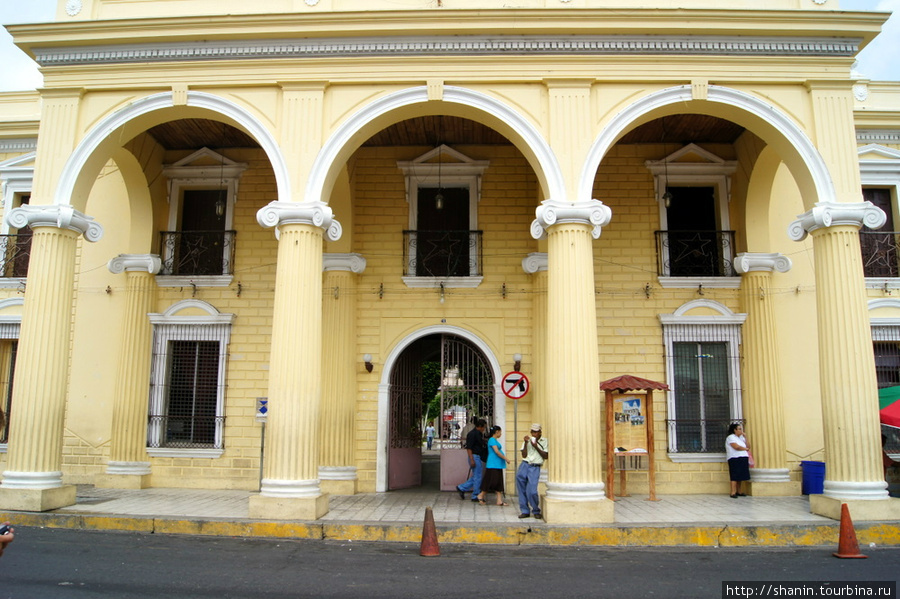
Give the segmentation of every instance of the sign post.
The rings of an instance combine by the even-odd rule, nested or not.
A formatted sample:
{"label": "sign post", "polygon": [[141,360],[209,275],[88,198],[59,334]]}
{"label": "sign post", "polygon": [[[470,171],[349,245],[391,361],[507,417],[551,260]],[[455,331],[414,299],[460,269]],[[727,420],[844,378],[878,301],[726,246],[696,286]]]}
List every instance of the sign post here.
{"label": "sign post", "polygon": [[[517,428],[518,408],[518,400],[528,393],[530,386],[528,378],[522,373],[518,371],[511,371],[503,376],[501,380],[501,388],[505,396],[514,400],[514,427],[513,436],[516,440],[516,446],[518,449],[518,432]],[[515,454],[514,472],[517,471],[519,450],[515,450]]]}

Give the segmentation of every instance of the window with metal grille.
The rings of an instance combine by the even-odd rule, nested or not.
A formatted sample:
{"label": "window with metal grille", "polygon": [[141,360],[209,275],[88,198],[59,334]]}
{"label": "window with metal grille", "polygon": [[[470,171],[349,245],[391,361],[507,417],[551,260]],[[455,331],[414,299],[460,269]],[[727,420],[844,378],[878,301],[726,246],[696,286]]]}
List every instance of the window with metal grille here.
{"label": "window with metal grille", "polygon": [[170,353],[170,363],[166,413],[157,417],[165,418],[165,445],[170,446],[178,446],[213,445],[215,441],[218,374],[219,343],[215,341],[173,341],[169,343]]}
{"label": "window with metal grille", "polygon": [[[148,452],[152,455],[166,455],[213,456],[221,454],[223,446],[225,387],[225,370],[232,315],[219,314],[212,306],[195,300],[184,300],[164,314],[150,314],[151,322],[154,326],[153,355],[152,360],[148,428]],[[189,306],[206,310],[210,316],[177,316],[178,309]]]}
{"label": "window with metal grille", "polygon": [[[668,381],[667,416],[668,452],[674,461],[709,461],[724,456],[728,425],[734,422],[743,422],[740,362],[741,327],[747,315],[736,314],[717,302],[697,300],[684,305],[671,315],[662,315]],[[721,312],[714,317],[688,315],[690,309],[701,306]]]}
{"label": "window with metal grille", "polygon": [[674,381],[674,398],[676,417],[670,426],[674,428],[676,450],[680,452],[719,452],[723,450],[728,425],[731,421],[729,359],[726,342],[678,342],[673,344]]}

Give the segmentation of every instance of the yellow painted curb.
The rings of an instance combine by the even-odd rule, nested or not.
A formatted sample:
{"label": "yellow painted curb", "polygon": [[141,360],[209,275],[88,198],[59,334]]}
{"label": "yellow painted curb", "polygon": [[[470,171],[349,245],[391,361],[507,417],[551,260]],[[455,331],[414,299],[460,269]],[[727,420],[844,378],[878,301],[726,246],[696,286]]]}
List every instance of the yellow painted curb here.
{"label": "yellow painted curb", "polygon": [[[650,547],[681,546],[716,547],[793,547],[838,545],[839,523],[830,524],[639,526],[588,526],[576,527],[549,525],[437,525],[438,542],[449,544]],[[97,530],[210,536],[417,543],[421,542],[422,524],[351,523],[280,521],[250,521],[214,520],[74,514],[15,512],[0,512],[0,521],[8,521],[18,526],[86,530]],[[873,543],[879,546],[900,546],[900,523],[861,523],[854,526],[858,542],[863,546]]]}

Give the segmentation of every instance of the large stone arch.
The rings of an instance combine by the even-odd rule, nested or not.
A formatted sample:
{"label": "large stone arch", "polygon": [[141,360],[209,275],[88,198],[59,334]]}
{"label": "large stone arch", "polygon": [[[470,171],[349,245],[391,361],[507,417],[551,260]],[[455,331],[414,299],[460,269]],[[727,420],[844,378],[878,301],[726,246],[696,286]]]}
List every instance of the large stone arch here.
{"label": "large stone arch", "polygon": [[467,329],[450,325],[431,325],[419,329],[407,335],[395,344],[384,361],[378,388],[378,417],[376,447],[376,492],[387,492],[388,434],[388,421],[390,413],[390,399],[389,394],[391,374],[400,356],[414,341],[430,335],[451,334],[464,339],[478,348],[489,362],[495,383],[495,421],[505,427],[505,399],[500,384],[502,376],[501,366],[493,349],[480,337]]}
{"label": "large stone arch", "polygon": [[204,92],[188,92],[185,104],[176,105],[173,92],[165,92],[145,97],[133,102],[102,119],[83,137],[65,164],[55,190],[52,204],[71,205],[78,210],[84,210],[88,195],[99,171],[121,145],[123,140],[127,140],[157,124],[179,118],[213,118],[242,129],[258,142],[268,157],[275,175],[279,199],[290,199],[290,182],[284,157],[272,133],[258,118],[245,108],[227,99]]}
{"label": "large stone arch", "polygon": [[546,198],[564,199],[566,195],[564,183],[557,159],[546,140],[531,122],[507,105],[483,93],[456,86],[445,86],[439,102],[431,99],[426,86],[401,90],[375,100],[352,115],[333,132],[316,157],[306,189],[305,200],[327,202],[334,182],[345,162],[361,143],[377,130],[406,118],[434,114],[445,114],[478,120],[506,136],[523,154],[534,170]]}
{"label": "large stone arch", "polygon": [[596,174],[602,159],[612,146],[628,129],[658,117],[687,112],[706,114],[730,120],[743,126],[758,136],[777,151],[779,156],[791,172],[802,194],[805,209],[811,209],[816,202],[837,202],[834,184],[823,158],[799,124],[771,104],[743,91],[715,85],[709,86],[706,100],[694,100],[691,85],[682,85],[653,92],[631,104],[612,118],[598,135],[589,152],[578,182],[578,200],[590,199]]}

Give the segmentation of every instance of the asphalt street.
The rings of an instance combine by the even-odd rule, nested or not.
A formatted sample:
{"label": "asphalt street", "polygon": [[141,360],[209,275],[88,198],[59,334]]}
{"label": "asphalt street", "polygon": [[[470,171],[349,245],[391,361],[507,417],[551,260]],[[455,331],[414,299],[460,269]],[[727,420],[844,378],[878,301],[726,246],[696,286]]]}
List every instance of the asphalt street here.
{"label": "asphalt street", "polygon": [[896,581],[900,573],[900,548],[863,548],[869,559],[839,559],[830,555],[835,548],[703,549],[685,547],[658,549],[475,545],[442,545],[440,557],[420,557],[418,545],[407,544],[231,538],[83,531],[18,527],[16,539],[0,559],[0,599],[101,598],[267,598],[442,598],[515,597],[541,599],[562,598],[711,598],[748,595],[735,591],[725,596],[722,581],[743,582],[744,592],[753,587],[755,596],[825,596],[786,594],[784,588],[770,586],[764,595],[760,582]]}

